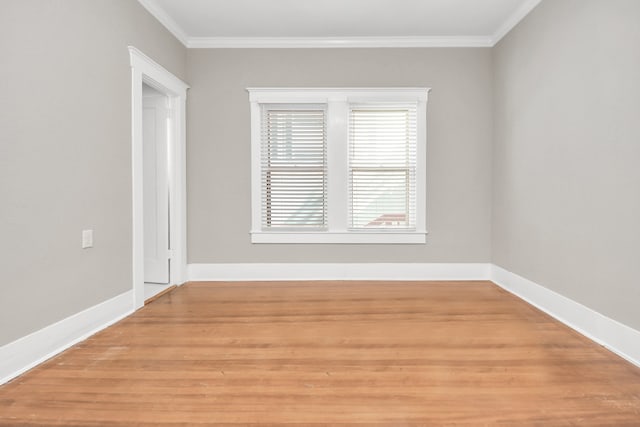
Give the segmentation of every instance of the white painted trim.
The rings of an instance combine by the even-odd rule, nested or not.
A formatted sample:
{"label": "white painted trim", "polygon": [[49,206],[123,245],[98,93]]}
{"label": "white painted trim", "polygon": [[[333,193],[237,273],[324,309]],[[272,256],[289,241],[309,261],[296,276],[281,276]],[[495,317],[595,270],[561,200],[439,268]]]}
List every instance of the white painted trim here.
{"label": "white painted trim", "polygon": [[[189,281],[228,281],[325,280],[491,280],[499,286],[550,315],[590,339],[612,351],[635,365],[640,366],[640,332],[531,281],[495,265],[487,263],[360,263],[272,264],[188,264],[187,269]],[[0,348],[0,384],[5,383],[70,347],[131,314],[134,310],[133,291],[128,291],[115,297],[19,339]]]}
{"label": "white painted trim", "polygon": [[486,263],[321,263],[303,264],[299,263],[271,264],[188,264],[189,281],[265,281],[288,280],[491,280],[497,285],[543,311],[588,338],[612,351],[635,365],[640,366],[640,332],[632,328],[607,317],[587,307],[531,281],[492,264]]}
{"label": "white painted trim", "polygon": [[375,36],[353,37],[211,37],[201,37],[189,36],[179,24],[160,6],[152,0],[138,0],[138,2],[187,48],[417,48],[452,47],[493,47],[530,12],[539,4],[541,0],[530,0],[524,3],[505,20],[492,35],[458,36],[393,36],[385,37]]}
{"label": "white painted trim", "polygon": [[127,316],[133,312],[133,291],[128,291],[124,293],[69,317],[10,343],[0,347],[0,385],[7,382],[30,369]]}
{"label": "white painted trim", "polygon": [[395,37],[189,37],[186,44],[187,48],[414,48],[437,47],[491,47],[493,38],[488,36],[465,36],[435,37],[429,36],[407,37],[397,36]]}
{"label": "white painted trim", "polygon": [[186,281],[187,246],[186,241],[186,93],[189,86],[133,46],[129,46],[132,75],[132,209],[133,225],[132,254],[133,276],[132,274],[134,307],[139,308],[144,305],[144,249],[143,180],[142,101],[143,95],[142,91],[143,83],[148,84],[169,98],[171,108],[172,134],[169,141],[170,163],[169,167],[171,215],[170,234],[172,259],[171,259],[170,284],[180,285]]}
{"label": "white painted trim", "polygon": [[359,231],[349,232],[332,232],[328,231],[310,232],[271,232],[251,231],[251,243],[304,244],[422,244],[426,243],[426,232],[414,232],[410,231],[404,232],[363,232]]}
{"label": "white painted trim", "polygon": [[423,87],[408,87],[400,86],[398,87],[250,87],[246,88],[250,102],[267,103],[289,103],[294,102],[317,103],[326,103],[330,100],[336,102],[390,102],[400,99],[401,103],[410,101],[427,102],[431,88]]}
{"label": "white painted trim", "polygon": [[173,35],[186,47],[189,43],[190,38],[171,16],[161,7],[157,5],[154,1],[148,0],[138,0],[139,3],[153,16]]}
{"label": "white painted trim", "polygon": [[640,332],[605,316],[583,305],[496,265],[491,265],[491,280],[499,286],[548,314],[583,335],[622,357],[635,365],[640,366]]}
{"label": "white painted trim", "polygon": [[[326,126],[326,136],[327,148],[326,153],[327,175],[327,204],[326,208],[327,218],[327,223],[330,229],[323,232],[328,242],[339,243],[348,243],[350,238],[348,233],[349,211],[349,184],[350,180],[349,173],[349,120],[345,119],[349,117],[349,104],[336,97],[330,96],[326,106],[327,119]],[[312,235],[301,238],[300,243],[304,243],[305,240],[311,243],[322,243],[322,237],[316,238]],[[271,236],[263,236],[252,234],[252,243],[256,243],[259,237],[269,238]]]}
{"label": "white painted trim", "polygon": [[486,263],[315,263],[286,263],[280,264],[272,263],[254,264],[188,264],[189,281],[265,281],[288,280],[397,280],[401,281],[414,280],[489,280],[490,270],[490,264]]}
{"label": "white painted trim", "polygon": [[156,89],[162,89],[165,93],[168,89],[172,95],[186,96],[186,90],[189,89],[189,86],[141,51],[133,46],[127,46],[130,53],[130,64],[132,68],[137,68],[145,78],[154,80],[150,82],[144,81]]}
{"label": "white painted trim", "polygon": [[[266,87],[248,87],[251,117],[251,242],[263,244],[272,243],[293,243],[318,244],[329,243],[362,244],[426,244],[426,145],[427,141],[426,108],[430,88],[420,87],[346,87],[342,88],[294,87],[288,88]],[[349,231],[347,227],[349,195],[346,187],[349,135],[348,129],[350,105],[360,103],[411,103],[416,105],[417,132],[416,139],[417,148],[416,161],[416,223],[414,230],[385,230]],[[262,220],[262,164],[261,160],[262,140],[262,104],[294,104],[298,103],[321,104],[326,107],[327,183],[328,213],[327,230],[317,231],[288,231],[263,229]]]}
{"label": "white painted trim", "polygon": [[515,11],[507,18],[494,34],[491,40],[491,46],[493,47],[521,21],[526,16],[542,1],[540,0],[529,0],[525,2]]}

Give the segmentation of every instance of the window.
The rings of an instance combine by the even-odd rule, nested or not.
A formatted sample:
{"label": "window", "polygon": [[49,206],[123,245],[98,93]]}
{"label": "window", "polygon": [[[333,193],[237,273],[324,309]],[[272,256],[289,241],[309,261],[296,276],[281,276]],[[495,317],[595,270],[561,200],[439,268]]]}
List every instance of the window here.
{"label": "window", "polygon": [[415,229],[415,206],[416,142],[416,105],[397,106],[391,105],[369,105],[350,106],[349,145],[349,209],[351,229]]}
{"label": "window", "polygon": [[252,243],[426,243],[425,201],[426,179],[426,105],[428,88],[384,88],[308,89],[250,88],[251,117],[252,183]]}
{"label": "window", "polygon": [[262,193],[261,212],[262,218],[261,229],[326,229],[327,224],[326,213],[326,157],[325,112],[323,106],[317,106],[300,104],[291,106],[269,105],[263,106],[261,160],[261,177]]}

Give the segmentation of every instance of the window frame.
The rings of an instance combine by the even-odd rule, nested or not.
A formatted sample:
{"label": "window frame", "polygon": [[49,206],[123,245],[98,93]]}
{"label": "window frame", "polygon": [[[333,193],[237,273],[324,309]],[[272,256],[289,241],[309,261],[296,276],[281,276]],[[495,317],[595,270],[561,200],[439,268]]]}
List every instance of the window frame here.
{"label": "window frame", "polygon": [[[251,212],[252,218],[250,234],[252,243],[331,244],[426,244],[426,133],[427,129],[426,110],[429,88],[248,88],[251,114]],[[417,130],[416,165],[416,195],[415,229],[410,230],[392,229],[350,229],[348,223],[349,186],[348,181],[349,136],[349,109],[351,104],[373,104],[377,103],[416,103]],[[261,154],[262,104],[326,104],[327,200],[327,230],[262,230],[262,185]]]}

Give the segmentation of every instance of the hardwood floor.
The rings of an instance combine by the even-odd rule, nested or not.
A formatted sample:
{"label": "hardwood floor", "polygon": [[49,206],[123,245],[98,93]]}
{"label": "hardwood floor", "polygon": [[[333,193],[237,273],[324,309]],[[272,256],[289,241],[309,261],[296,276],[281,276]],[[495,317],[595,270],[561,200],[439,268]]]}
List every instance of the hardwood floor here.
{"label": "hardwood floor", "polygon": [[488,282],[276,282],[272,283],[190,283],[156,300],[131,316],[0,388],[0,425],[127,426],[288,424],[308,425],[593,426],[640,426],[640,370]]}

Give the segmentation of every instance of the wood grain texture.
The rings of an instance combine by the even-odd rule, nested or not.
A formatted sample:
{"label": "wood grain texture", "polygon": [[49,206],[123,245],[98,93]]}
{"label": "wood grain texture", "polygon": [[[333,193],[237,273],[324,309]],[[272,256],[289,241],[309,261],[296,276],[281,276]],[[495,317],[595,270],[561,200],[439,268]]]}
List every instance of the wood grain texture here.
{"label": "wood grain texture", "polygon": [[338,425],[563,426],[640,426],[640,370],[489,282],[250,282],[242,283],[190,283],[162,297],[127,318],[0,388],[0,426],[48,425],[81,426],[288,425]]}
{"label": "wood grain texture", "polygon": [[166,294],[171,292],[177,288],[177,285],[171,285],[173,286],[169,286],[161,291],[155,295],[149,298],[144,301],[144,305],[147,305],[153,302],[161,297]]}

